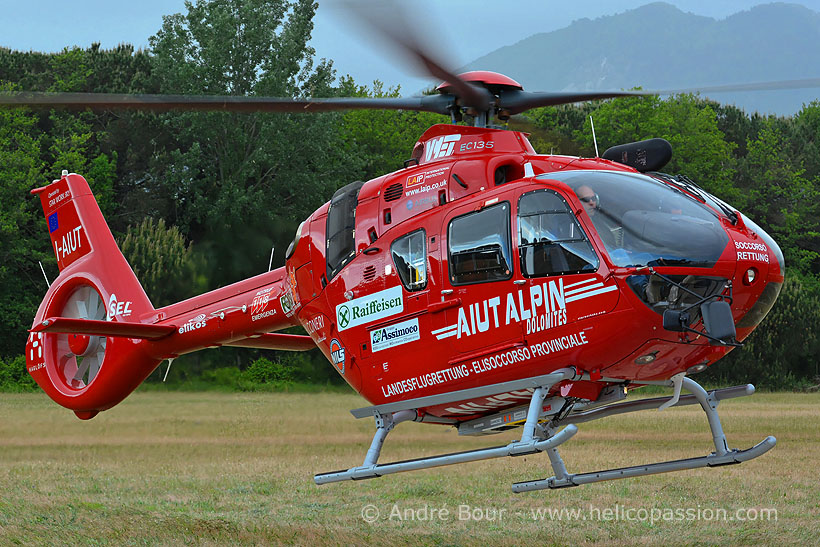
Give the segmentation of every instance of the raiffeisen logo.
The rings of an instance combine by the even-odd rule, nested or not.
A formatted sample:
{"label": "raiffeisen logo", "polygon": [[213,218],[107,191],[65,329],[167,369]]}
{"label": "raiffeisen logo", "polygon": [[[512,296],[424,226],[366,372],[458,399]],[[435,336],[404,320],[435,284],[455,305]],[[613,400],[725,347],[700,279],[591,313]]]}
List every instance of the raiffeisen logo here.
{"label": "raiffeisen logo", "polygon": [[425,148],[426,151],[425,160],[438,159],[452,155],[455,150],[455,143],[461,139],[461,134],[452,134],[432,139],[426,143]]}
{"label": "raiffeisen logo", "polygon": [[338,331],[365,324],[375,320],[384,318],[394,315],[403,311],[403,299],[401,287],[397,286],[367,296],[355,299],[338,305],[336,309],[336,321]]}

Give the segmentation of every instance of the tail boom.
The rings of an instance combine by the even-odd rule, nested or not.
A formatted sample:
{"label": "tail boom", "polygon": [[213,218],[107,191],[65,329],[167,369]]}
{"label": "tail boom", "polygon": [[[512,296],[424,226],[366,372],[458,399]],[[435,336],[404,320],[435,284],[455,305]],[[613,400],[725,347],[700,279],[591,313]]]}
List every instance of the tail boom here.
{"label": "tail boom", "polygon": [[47,292],[36,314],[26,345],[27,368],[32,377],[53,400],[86,419],[119,403],[150,375],[163,360],[201,349],[225,345],[303,350],[314,346],[311,337],[269,333],[298,324],[293,304],[293,291],[283,267],[162,309],[155,309],[117,245],[85,180],[80,175],[68,174],[50,185],[31,191],[40,197],[60,273]]}

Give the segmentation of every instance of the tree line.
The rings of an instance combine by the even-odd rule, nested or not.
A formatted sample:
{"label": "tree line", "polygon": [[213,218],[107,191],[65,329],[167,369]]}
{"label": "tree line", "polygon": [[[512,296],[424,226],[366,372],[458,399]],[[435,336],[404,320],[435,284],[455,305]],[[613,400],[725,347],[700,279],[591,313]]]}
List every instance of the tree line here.
{"label": "tree line", "polygon": [[[52,280],[58,273],[38,201],[27,193],[58,177],[63,169],[85,175],[112,230],[155,306],[162,306],[266,270],[272,246],[277,265],[298,224],[342,186],[354,180],[366,180],[400,168],[420,134],[433,123],[448,122],[444,117],[428,113],[377,111],[311,114],[153,113],[138,111],[97,112],[38,109],[0,109],[0,329],[0,386],[26,380],[20,357],[26,334],[46,287],[39,262]],[[641,97],[537,109],[512,122],[512,126],[529,132],[538,152],[594,156],[588,117],[593,118],[601,147],[654,137],[666,137],[676,151],[665,171],[685,174],[754,219],[780,243],[788,263],[787,281],[775,308],[746,344],[706,373],[719,382],[752,381],[775,389],[808,384],[817,375],[818,333],[820,318],[820,246],[817,201],[820,178],[820,103],[814,102],[791,117],[762,116],[688,94],[669,98]],[[33,91],[261,95],[291,97],[398,96],[399,90],[357,83],[347,76],[337,79],[331,60],[317,59],[308,44],[317,5],[309,0],[198,1],[186,4],[187,13],[167,16],[145,51],[124,44],[112,49],[72,47],[57,53],[20,52],[0,48],[0,89]],[[222,377],[247,378],[251,363],[265,357],[288,370],[287,377],[298,382],[337,383],[341,381],[318,351],[298,354],[223,348],[178,359],[168,377],[177,383],[218,376],[215,369],[226,369]]]}

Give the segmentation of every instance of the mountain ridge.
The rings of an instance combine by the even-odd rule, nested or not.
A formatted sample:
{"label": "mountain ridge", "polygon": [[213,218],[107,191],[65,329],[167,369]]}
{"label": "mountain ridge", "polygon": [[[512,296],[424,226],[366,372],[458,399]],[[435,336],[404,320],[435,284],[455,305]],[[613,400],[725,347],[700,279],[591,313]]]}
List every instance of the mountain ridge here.
{"label": "mountain ridge", "polygon": [[[685,12],[666,2],[654,2],[635,9],[594,19],[580,19],[559,30],[535,34],[483,56],[465,66],[461,70],[489,70],[501,72],[515,79],[530,91],[576,91],[641,87],[645,89],[684,88],[820,77],[820,13],[798,4],[778,3],[762,4],[719,20]],[[734,103],[748,111],[756,110],[764,113],[793,114],[804,104],[820,97],[820,89],[713,94],[712,98],[721,102]],[[532,61],[542,59],[540,66]]]}

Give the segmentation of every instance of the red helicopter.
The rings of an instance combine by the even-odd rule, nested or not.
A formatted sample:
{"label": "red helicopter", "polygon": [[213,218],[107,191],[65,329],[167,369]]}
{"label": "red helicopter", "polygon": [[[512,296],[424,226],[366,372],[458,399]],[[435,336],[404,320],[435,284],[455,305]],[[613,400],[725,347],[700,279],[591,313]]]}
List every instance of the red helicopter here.
{"label": "red helicopter", "polygon": [[[287,251],[286,266],[163,308],[155,309],[115,242],[85,179],[65,171],[61,179],[31,192],[40,198],[60,272],[38,309],[25,348],[28,372],[53,400],[87,420],[121,402],[165,360],[206,348],[229,346],[301,351],[318,347],[348,384],[372,405],[351,411],[356,418],[375,418],[376,434],[361,466],[314,476],[319,484],[499,457],[547,452],[554,476],[513,485],[514,492],[563,487],[663,472],[740,463],[762,455],[777,443],[771,435],[748,450],[729,449],[716,408],[721,400],[753,394],[753,385],[706,391],[690,377],[712,365],[748,337],[775,303],[784,279],[784,257],[776,242],[752,221],[687,178],[659,173],[671,156],[671,146],[660,138],[618,146],[593,159],[537,154],[524,133],[489,126],[533,107],[639,94],[643,92],[529,93],[509,77],[487,71],[455,75],[414,46],[405,44],[442,83],[438,95],[389,99],[304,99],[25,93],[2,96],[2,104],[107,108],[309,111],[364,108],[420,110],[450,114],[453,124],[433,126],[422,135],[402,169],[369,181],[347,184],[300,225]],[[698,403],[706,414],[716,450],[702,457],[587,473],[569,473],[556,448],[575,434],[577,424],[617,414]],[[404,420],[452,426],[462,435],[487,435],[521,427],[520,440],[496,447],[392,463],[377,463],[387,433]],[[673,396],[625,401],[628,390],[650,384],[674,387]],[[308,335],[278,333],[299,324]],[[475,125],[455,125],[467,114]]]}

